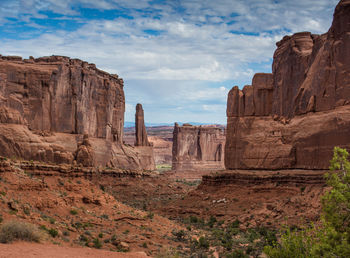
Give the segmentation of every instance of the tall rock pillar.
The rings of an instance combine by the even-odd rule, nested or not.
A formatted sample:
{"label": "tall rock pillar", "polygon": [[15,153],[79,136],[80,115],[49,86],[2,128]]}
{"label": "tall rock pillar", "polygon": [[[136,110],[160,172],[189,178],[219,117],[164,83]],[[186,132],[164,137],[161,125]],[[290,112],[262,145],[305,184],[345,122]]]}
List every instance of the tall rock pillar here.
{"label": "tall rock pillar", "polygon": [[148,140],[147,134],[144,121],[144,112],[141,104],[138,103],[136,106],[135,122],[136,132],[136,139],[135,146],[151,146],[150,142]]}

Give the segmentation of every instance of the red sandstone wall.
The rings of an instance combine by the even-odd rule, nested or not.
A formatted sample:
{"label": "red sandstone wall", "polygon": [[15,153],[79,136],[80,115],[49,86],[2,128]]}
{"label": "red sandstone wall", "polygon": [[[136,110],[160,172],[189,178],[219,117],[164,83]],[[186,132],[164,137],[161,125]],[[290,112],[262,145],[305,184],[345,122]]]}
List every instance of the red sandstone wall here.
{"label": "red sandstone wall", "polygon": [[224,133],[220,128],[206,127],[187,125],[179,126],[175,123],[173,138],[173,147],[172,152],[173,156],[172,167],[173,170],[201,170],[224,169],[224,153],[225,137]]}
{"label": "red sandstone wall", "polygon": [[350,135],[347,130],[350,126],[350,56],[350,0],[342,0],[336,8],[332,25],[328,32],[322,35],[313,35],[307,32],[297,33],[291,36],[287,36],[277,43],[272,69],[273,74],[256,74],[252,81],[252,86],[246,86],[240,91],[236,85],[228,94],[227,109],[227,132],[225,154],[225,165],[227,169],[276,169],[287,168],[328,169],[334,146],[338,146],[350,148]]}

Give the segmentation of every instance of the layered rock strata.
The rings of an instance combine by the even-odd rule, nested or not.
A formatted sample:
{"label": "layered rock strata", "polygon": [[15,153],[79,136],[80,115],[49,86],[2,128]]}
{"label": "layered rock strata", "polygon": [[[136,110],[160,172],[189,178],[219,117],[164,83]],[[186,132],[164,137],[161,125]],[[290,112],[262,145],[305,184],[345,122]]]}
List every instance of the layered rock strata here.
{"label": "layered rock strata", "polygon": [[173,135],[173,144],[172,153],[173,157],[172,162],[172,170],[199,170],[224,169],[224,154],[225,136],[223,130],[220,128],[210,127],[194,126],[187,124],[180,126],[176,123],[175,123]]}
{"label": "layered rock strata", "polygon": [[350,54],[350,0],[341,0],[336,8],[332,25],[328,32],[322,35],[315,35],[308,32],[297,33],[291,36],[286,36],[277,44],[272,67],[272,74],[255,74],[251,86],[245,86],[242,91],[235,87],[229,92],[227,108],[227,133],[225,155],[225,164],[227,169],[280,169],[284,168],[317,169],[328,169],[334,146],[350,148],[350,135],[348,131],[350,124]]}
{"label": "layered rock strata", "polygon": [[[76,59],[59,56],[23,59],[19,57],[0,56],[0,155],[55,163],[73,163],[76,159],[83,165],[111,166],[132,169],[150,169],[149,162],[143,157],[149,155],[122,144],[124,120],[125,102],[123,87],[123,80],[116,75],[112,75],[98,69],[92,64]],[[88,134],[91,146],[81,145],[83,134]],[[91,159],[89,155],[93,153],[92,160],[81,162],[80,158],[85,147],[85,158]],[[77,148],[81,149],[77,153]]]}

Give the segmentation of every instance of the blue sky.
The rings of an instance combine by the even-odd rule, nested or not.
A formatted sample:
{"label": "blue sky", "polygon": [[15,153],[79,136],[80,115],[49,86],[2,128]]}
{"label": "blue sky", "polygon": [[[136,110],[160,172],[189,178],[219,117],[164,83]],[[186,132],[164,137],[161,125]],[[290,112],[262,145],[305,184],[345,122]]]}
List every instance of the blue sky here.
{"label": "blue sky", "polygon": [[214,123],[226,123],[225,113],[227,93],[235,84],[241,88],[250,82],[255,72],[270,72],[275,43],[285,35],[301,31],[310,31],[314,33],[325,33],[331,25],[333,12],[338,0],[209,0],[150,0],[0,0],[0,55],[19,55],[26,58],[30,56],[63,55],[81,59],[96,64],[98,68],[113,73],[117,73],[125,81],[126,107],[125,121],[133,121],[136,103],[143,103],[146,121],[151,123],[186,121]]}

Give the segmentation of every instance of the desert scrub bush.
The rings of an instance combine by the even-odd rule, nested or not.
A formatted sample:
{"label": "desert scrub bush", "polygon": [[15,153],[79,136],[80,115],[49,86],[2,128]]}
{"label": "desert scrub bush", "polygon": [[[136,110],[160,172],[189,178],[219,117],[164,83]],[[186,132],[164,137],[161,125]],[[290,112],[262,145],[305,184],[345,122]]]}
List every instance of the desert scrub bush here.
{"label": "desert scrub bush", "polygon": [[214,225],[217,221],[215,217],[211,216],[207,224],[210,228],[213,228]]}
{"label": "desert scrub bush", "polygon": [[102,247],[102,244],[100,240],[98,239],[100,238],[95,238],[93,241],[93,247],[99,249]]}
{"label": "desert scrub bush", "polygon": [[58,236],[58,231],[55,229],[52,228],[48,230],[49,235],[54,238]]}
{"label": "desert scrub bush", "polygon": [[0,242],[3,243],[10,243],[16,240],[20,240],[32,242],[40,242],[42,236],[40,232],[36,226],[31,224],[17,221],[11,221],[4,223],[0,228]]}
{"label": "desert scrub bush", "polygon": [[106,219],[108,220],[109,218],[110,217],[106,214],[102,214],[101,217],[101,218]]}
{"label": "desert scrub bush", "polygon": [[209,249],[209,242],[207,238],[203,236],[201,236],[198,241],[198,247],[200,248]]}
{"label": "desert scrub bush", "polygon": [[70,209],[70,214],[73,215],[77,215],[78,213],[78,211],[74,209],[72,209],[71,211]]}
{"label": "desert scrub bush", "polygon": [[183,241],[187,240],[184,238],[186,238],[186,234],[184,230],[178,230],[180,231],[173,230],[172,233],[176,238],[177,241]]}
{"label": "desert scrub bush", "polygon": [[82,242],[87,242],[88,240],[88,238],[84,235],[83,234],[79,236],[79,240]]}

